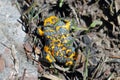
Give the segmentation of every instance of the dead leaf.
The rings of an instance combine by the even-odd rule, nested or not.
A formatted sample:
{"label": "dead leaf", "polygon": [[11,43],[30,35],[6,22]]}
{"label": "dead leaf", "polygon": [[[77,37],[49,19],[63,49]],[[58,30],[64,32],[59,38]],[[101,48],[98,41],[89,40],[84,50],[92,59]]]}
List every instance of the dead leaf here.
{"label": "dead leaf", "polygon": [[80,52],[82,51],[78,50],[78,54],[79,53],[77,57],[76,64],[75,62],[75,67],[77,67],[80,63],[84,63],[85,61],[85,57],[83,53]]}
{"label": "dead leaf", "polygon": [[35,47],[35,54],[40,54],[41,52],[40,48],[39,47]]}
{"label": "dead leaf", "polygon": [[39,63],[38,66],[38,72],[41,72],[39,73],[43,72],[43,69]]}
{"label": "dead leaf", "polygon": [[33,51],[32,46],[27,42],[26,41],[23,45],[26,51],[31,52]]}

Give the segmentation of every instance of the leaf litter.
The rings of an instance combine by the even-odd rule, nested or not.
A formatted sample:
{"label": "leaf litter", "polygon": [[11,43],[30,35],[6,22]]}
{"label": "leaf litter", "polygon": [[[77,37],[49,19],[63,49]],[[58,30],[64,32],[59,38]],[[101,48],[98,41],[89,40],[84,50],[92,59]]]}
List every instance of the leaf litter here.
{"label": "leaf litter", "polygon": [[[21,14],[21,18],[20,18],[19,22],[21,22],[23,26],[24,32],[26,32],[28,38],[26,39],[24,47],[25,49],[26,55],[31,59],[38,64],[38,69],[39,75],[38,79],[59,80],[107,80],[105,79],[112,80],[119,80],[120,78],[120,26],[120,18],[119,20],[120,14],[120,9],[119,4],[120,6],[120,1],[118,0],[66,0],[22,0],[24,1],[19,0],[16,4]],[[43,55],[42,51],[41,51],[44,44],[44,39],[36,34],[35,33],[37,27],[42,25],[45,18],[50,16],[51,15],[55,15],[61,18],[73,20],[74,19],[75,24],[78,24],[72,26],[72,33],[75,39],[74,38],[74,43],[76,50],[77,51],[78,51],[80,55],[77,61],[75,62],[80,66],[75,66],[73,70],[69,70],[69,67],[65,68],[56,64],[52,67],[49,63],[45,63],[45,60],[41,59]],[[80,63],[81,58],[83,61]],[[83,57],[80,56],[83,55]]]}

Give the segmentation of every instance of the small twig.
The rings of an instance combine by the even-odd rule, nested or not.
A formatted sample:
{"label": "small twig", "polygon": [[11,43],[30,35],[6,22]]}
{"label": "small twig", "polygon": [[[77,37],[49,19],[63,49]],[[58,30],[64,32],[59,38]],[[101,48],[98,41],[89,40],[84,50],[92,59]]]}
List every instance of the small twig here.
{"label": "small twig", "polygon": [[34,60],[34,56],[33,58],[29,53],[31,52],[28,52],[26,49],[25,52],[27,56],[27,58],[32,60],[39,64],[41,66],[42,66],[40,61],[39,61],[35,59]]}
{"label": "small twig", "polygon": [[71,69],[69,67],[67,68],[63,68],[54,63],[55,64],[53,64],[55,68],[61,71],[66,72],[70,72],[67,70]]}
{"label": "small twig", "polygon": [[120,56],[110,55],[109,58],[113,58],[120,59]]}
{"label": "small twig", "polygon": [[11,50],[12,49],[5,44],[1,42],[0,41],[1,44]]}
{"label": "small twig", "polygon": [[11,48],[9,47],[5,44],[1,42],[0,41],[1,44],[11,50],[11,54],[14,60],[13,60],[16,72],[18,73],[18,68],[19,68],[18,64],[19,66],[19,60],[18,62],[16,54],[17,52],[14,45],[13,44]]}
{"label": "small twig", "polygon": [[24,79],[26,73],[26,70],[25,68],[21,79],[21,80],[25,80]]}

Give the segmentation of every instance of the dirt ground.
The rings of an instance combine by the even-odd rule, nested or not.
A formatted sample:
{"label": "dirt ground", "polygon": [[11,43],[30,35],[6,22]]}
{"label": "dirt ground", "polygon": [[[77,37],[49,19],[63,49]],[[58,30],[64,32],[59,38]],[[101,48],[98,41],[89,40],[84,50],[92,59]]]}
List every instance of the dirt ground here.
{"label": "dirt ground", "polygon": [[[31,60],[35,66],[37,65],[38,76],[38,80],[120,80],[120,0],[17,0],[17,2],[15,2],[16,6],[19,11],[21,16],[19,21],[17,21],[23,25],[22,29],[26,34],[24,45],[24,50],[26,54],[25,54],[28,59],[28,61]],[[40,37],[37,33],[37,29],[44,24],[44,20],[48,17],[53,15],[62,19],[66,19],[70,21],[71,21],[72,27],[69,33],[74,39],[72,48],[73,46],[78,54],[75,63],[75,65],[71,67],[69,66],[65,67],[56,63],[53,65],[49,63],[44,59],[43,58],[43,46],[44,48],[46,42],[43,37]],[[21,80],[25,80],[24,77],[25,77],[25,73],[24,72]]]}

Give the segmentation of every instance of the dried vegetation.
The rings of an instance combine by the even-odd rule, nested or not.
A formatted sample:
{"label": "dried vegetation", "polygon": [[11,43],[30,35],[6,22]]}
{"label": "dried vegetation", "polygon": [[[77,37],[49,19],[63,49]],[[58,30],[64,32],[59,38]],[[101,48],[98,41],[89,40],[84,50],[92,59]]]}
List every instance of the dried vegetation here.
{"label": "dried vegetation", "polygon": [[[119,80],[120,78],[120,1],[118,0],[18,0],[18,9],[21,13],[21,17],[19,21],[20,22],[21,22],[23,26],[22,30],[26,32],[26,37],[24,46],[26,54],[28,59],[32,59],[38,66],[39,78],[41,80],[45,79],[58,80],[110,80]],[[76,61],[80,62],[81,56],[81,55],[85,55],[82,58],[82,62],[80,66],[81,67],[74,67],[74,70],[71,71],[66,68],[57,65],[51,66],[46,63],[48,65],[45,65],[44,60],[41,60],[42,50],[43,45],[44,47],[43,39],[37,35],[35,31],[36,31],[37,27],[43,25],[43,20],[50,15],[54,15],[61,18],[65,18],[69,19],[74,20],[75,25],[74,25],[72,33],[71,33],[75,39],[74,44],[74,46],[80,54],[78,60]]]}

